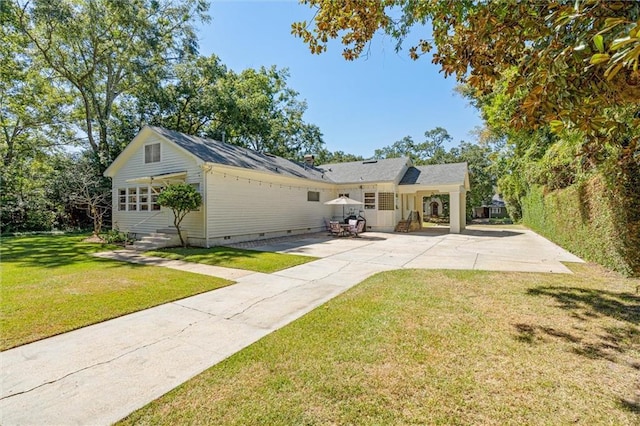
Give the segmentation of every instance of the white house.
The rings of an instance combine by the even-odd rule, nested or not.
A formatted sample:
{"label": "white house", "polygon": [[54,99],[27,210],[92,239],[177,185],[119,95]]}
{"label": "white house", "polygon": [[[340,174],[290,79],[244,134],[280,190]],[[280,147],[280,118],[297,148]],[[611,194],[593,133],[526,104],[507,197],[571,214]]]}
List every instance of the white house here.
{"label": "white house", "polygon": [[141,236],[174,227],[172,212],[156,204],[157,195],[165,185],[175,182],[185,182],[193,185],[202,193],[203,205],[199,210],[188,214],[182,224],[191,245],[208,247],[220,244],[324,230],[326,219],[342,215],[342,208],[323,204],[343,194],[364,204],[358,207],[366,219],[368,230],[391,231],[399,221],[414,212],[422,213],[423,198],[438,194],[450,194],[450,232],[459,233],[466,225],[465,202],[469,181],[466,163],[414,167],[409,158],[373,160],[315,166],[310,162],[300,163],[236,146],[156,127],[145,127],[140,132],[106,170],[104,174],[112,179],[114,228]]}

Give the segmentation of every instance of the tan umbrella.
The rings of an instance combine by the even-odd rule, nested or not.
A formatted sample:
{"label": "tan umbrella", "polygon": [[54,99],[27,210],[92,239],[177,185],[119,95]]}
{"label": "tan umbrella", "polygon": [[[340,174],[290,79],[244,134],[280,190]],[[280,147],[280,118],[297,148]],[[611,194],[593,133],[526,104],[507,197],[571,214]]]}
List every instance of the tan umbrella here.
{"label": "tan umbrella", "polygon": [[345,196],[342,196],[335,199],[328,201],[323,204],[328,205],[342,205],[343,207],[343,218],[344,216],[344,206],[347,205],[360,205],[364,204],[364,203],[350,198]]}

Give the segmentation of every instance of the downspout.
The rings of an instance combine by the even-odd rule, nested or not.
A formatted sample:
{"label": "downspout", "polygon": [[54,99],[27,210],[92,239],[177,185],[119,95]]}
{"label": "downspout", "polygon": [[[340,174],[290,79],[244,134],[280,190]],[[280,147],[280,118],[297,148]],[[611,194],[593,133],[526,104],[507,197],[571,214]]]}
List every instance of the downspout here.
{"label": "downspout", "polygon": [[207,189],[208,175],[212,168],[212,165],[207,165],[206,163],[201,166],[203,171],[203,197],[204,228],[203,226],[205,237],[205,247],[208,248],[210,247],[209,243],[208,226],[208,208],[207,197],[208,191]]}

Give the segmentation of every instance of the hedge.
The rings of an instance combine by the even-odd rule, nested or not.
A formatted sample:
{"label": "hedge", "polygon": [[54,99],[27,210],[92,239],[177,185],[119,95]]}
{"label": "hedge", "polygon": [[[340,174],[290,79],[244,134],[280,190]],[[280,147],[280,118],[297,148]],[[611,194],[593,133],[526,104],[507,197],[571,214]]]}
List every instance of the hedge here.
{"label": "hedge", "polygon": [[522,200],[523,223],[537,232],[587,261],[595,262],[628,276],[640,275],[640,198],[638,194],[637,177],[633,177],[634,182],[611,182],[617,177],[607,177],[596,175],[587,180],[564,189],[546,193],[542,187],[534,186]]}

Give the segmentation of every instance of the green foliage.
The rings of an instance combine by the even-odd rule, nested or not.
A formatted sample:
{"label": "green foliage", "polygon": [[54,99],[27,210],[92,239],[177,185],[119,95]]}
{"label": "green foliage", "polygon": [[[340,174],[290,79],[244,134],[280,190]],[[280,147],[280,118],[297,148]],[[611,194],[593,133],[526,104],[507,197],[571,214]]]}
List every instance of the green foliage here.
{"label": "green foliage", "polygon": [[115,2],[103,0],[59,0],[51,1],[40,0],[31,2],[17,1],[13,9],[16,17],[16,25],[20,32],[29,42],[27,55],[37,58],[55,77],[57,85],[69,90],[76,96],[77,124],[87,135],[88,145],[104,169],[111,161],[110,137],[109,132],[113,109],[119,97],[134,94],[138,87],[155,84],[162,76],[158,74],[171,59],[195,52],[196,38],[193,22],[196,17],[206,20],[207,3],[202,0],[182,0],[177,2],[146,0]]}
{"label": "green foliage", "polygon": [[532,186],[527,195],[522,198],[523,223],[567,249],[587,260],[599,263],[627,275],[640,274],[640,256],[638,234],[633,235],[633,228],[629,228],[629,214],[635,214],[635,229],[639,229],[640,220],[637,213],[626,209],[635,207],[620,201],[620,195],[610,188],[603,177],[595,176],[590,179],[561,190],[545,193],[541,186]]}
{"label": "green foliage", "polygon": [[[425,33],[409,50],[410,57],[417,59],[433,49],[432,62],[440,65],[445,76],[454,75],[480,95],[492,94],[508,72],[513,73],[504,86],[514,106],[507,114],[512,126],[518,130],[531,131],[551,125],[554,131],[577,128],[584,136],[582,155],[591,160],[609,146],[620,147],[628,122],[609,111],[630,108],[637,114],[640,95],[640,2],[600,0],[576,1],[553,0],[545,1],[485,1],[434,0],[428,2],[404,0],[394,0],[382,2],[354,2],[339,8],[330,0],[304,0],[307,5],[317,8],[311,23],[297,22],[292,25],[292,33],[307,43],[313,53],[325,52],[329,39],[339,38],[344,45],[343,56],[350,61],[363,54],[370,40],[381,30],[397,40],[398,51],[404,40],[416,31]],[[628,118],[636,130],[629,139],[627,156],[640,155],[640,115]]]}
{"label": "green foliage", "polygon": [[331,152],[324,148],[321,148],[317,155],[315,159],[317,164],[329,164],[338,163],[359,161],[363,161],[365,159],[361,156],[347,153],[340,151]]}
{"label": "green foliage", "polygon": [[174,223],[183,247],[186,247],[186,242],[180,229],[180,225],[185,216],[191,211],[198,209],[202,202],[202,196],[194,187],[186,183],[169,184],[158,196],[158,204],[164,207],[168,207],[172,209],[174,217]]}
{"label": "green foliage", "polygon": [[2,238],[0,242],[0,255],[2,259],[2,302],[0,306],[0,351],[155,306],[232,284],[227,280],[152,266],[143,266],[95,258],[91,253],[118,248],[110,245],[82,242],[89,234],[77,235],[45,235]]}
{"label": "green foliage", "polygon": [[317,260],[317,258],[309,256],[304,256],[282,253],[275,253],[240,249],[228,247],[215,247],[211,248],[170,248],[144,253],[147,255],[210,265],[255,271],[257,272],[270,273],[289,268],[298,265]]}
{"label": "green foliage", "polygon": [[110,244],[120,244],[124,245],[133,243],[134,239],[130,237],[128,233],[120,231],[116,229],[109,229],[106,233],[100,234],[105,243]]}

